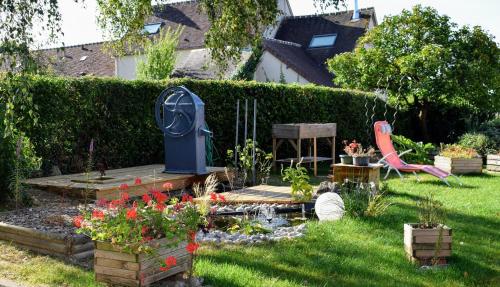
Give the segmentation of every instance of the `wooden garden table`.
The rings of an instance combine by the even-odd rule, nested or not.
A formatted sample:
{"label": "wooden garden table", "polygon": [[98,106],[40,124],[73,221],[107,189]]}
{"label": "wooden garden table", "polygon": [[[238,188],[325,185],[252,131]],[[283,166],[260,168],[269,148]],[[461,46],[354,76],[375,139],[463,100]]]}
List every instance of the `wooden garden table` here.
{"label": "wooden garden table", "polygon": [[[298,123],[296,124],[274,124],[272,127],[273,151],[273,165],[276,169],[276,162],[281,162],[290,163],[291,161],[298,162],[301,158],[303,163],[313,163],[314,171],[314,176],[317,176],[317,161],[331,161],[334,165],[335,151],[336,123],[311,124],[307,123]],[[285,140],[289,142],[296,151],[296,158],[277,159],[277,151]],[[317,138],[326,138],[331,148],[331,157],[317,157]],[[302,157],[302,149],[301,151],[302,140],[309,140],[310,146],[312,141],[313,153],[311,156],[311,148],[309,148],[309,153],[307,157]]]}
{"label": "wooden garden table", "polygon": [[384,166],[381,164],[373,164],[371,163],[367,166],[358,166],[338,163],[332,166],[333,173],[332,182],[343,183],[347,179],[354,181],[365,183],[374,182],[378,190],[380,178],[380,169]]}

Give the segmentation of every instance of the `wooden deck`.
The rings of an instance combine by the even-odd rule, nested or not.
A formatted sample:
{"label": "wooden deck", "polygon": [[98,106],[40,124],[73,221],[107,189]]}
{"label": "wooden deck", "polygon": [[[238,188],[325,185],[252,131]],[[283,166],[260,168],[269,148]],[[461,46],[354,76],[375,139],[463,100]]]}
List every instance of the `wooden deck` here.
{"label": "wooden deck", "polygon": [[[236,190],[229,192],[219,193],[224,196],[227,204],[233,204],[266,203],[292,204],[298,202],[293,200],[291,194],[291,188],[288,186],[279,186],[261,185],[257,185],[259,186],[249,187],[244,189]],[[204,198],[194,198],[195,202],[205,199],[208,199],[208,195]]]}
{"label": "wooden deck", "polygon": [[[88,188],[88,197],[94,199],[113,199],[119,197],[118,188],[120,184],[125,183],[129,185],[128,192],[130,196],[136,196],[144,194],[150,189],[155,187],[163,191],[162,184],[169,181],[173,186],[173,190],[183,189],[189,187],[196,182],[202,182],[211,173],[216,173],[220,181],[227,180],[223,167],[207,167],[209,174],[205,175],[163,173],[164,165],[159,164],[155,165],[150,165],[111,170],[107,170],[105,180],[100,180],[98,171],[90,173],[90,182],[83,173],[29,179],[24,182],[33,187],[59,193],[67,196],[76,197],[84,197],[85,192]],[[139,177],[143,183],[139,185],[134,184],[135,179]]]}

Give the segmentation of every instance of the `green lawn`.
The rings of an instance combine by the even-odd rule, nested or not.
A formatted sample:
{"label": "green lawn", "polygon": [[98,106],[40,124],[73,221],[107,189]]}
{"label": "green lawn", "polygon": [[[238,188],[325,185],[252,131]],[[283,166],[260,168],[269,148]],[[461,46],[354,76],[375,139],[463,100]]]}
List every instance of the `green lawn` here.
{"label": "green lawn", "polygon": [[[392,203],[385,215],[377,218],[363,219],[345,218],[337,222],[322,223],[308,222],[308,235],[302,239],[250,247],[244,246],[202,247],[196,266],[196,273],[212,286],[493,286],[500,286],[500,175],[484,174],[480,176],[463,176],[464,187],[448,188],[436,179],[423,175],[423,182],[418,183],[411,177],[403,181],[396,178],[387,181],[392,192],[387,196]],[[403,223],[417,221],[414,201],[427,191],[433,191],[437,199],[441,200],[448,212],[447,224],[453,228],[453,255],[448,268],[431,270],[421,270],[407,261],[403,249]],[[62,286],[61,282],[66,282],[66,286],[95,286],[92,273],[45,257],[28,254],[0,243],[0,276],[38,285],[42,283],[51,286]]]}

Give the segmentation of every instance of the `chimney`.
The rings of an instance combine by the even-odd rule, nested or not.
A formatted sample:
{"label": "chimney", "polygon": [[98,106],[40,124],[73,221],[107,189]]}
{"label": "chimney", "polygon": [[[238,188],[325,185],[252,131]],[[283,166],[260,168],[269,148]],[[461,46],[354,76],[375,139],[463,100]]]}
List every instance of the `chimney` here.
{"label": "chimney", "polygon": [[352,21],[358,21],[360,18],[359,10],[358,5],[358,0],[354,0],[354,9],[353,14]]}

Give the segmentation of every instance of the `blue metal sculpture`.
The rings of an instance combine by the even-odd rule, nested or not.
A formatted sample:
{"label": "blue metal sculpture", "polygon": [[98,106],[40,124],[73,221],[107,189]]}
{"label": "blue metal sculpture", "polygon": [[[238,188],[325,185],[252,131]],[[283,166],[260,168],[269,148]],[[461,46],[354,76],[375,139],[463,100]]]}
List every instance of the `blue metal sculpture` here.
{"label": "blue metal sculpture", "polygon": [[207,174],[206,163],[205,137],[213,134],[205,128],[204,103],[197,95],[193,93],[183,86],[176,87],[168,88],[161,93],[156,102],[155,111],[156,122],[158,126],[164,133],[165,157],[165,168],[164,172],[175,173],[184,173]]}

